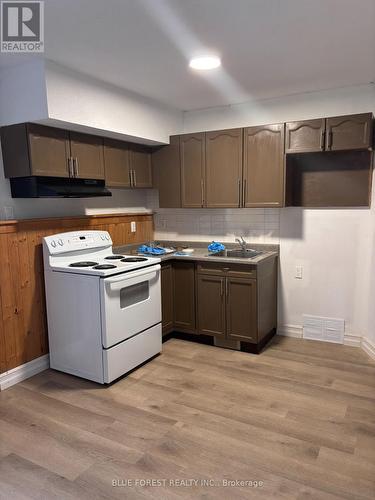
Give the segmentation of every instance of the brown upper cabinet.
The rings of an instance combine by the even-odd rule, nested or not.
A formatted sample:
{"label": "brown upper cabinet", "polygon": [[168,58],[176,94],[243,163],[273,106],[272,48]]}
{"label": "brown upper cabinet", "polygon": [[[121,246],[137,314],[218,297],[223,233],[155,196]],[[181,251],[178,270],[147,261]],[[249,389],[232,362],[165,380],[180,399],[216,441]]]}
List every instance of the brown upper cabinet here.
{"label": "brown upper cabinet", "polygon": [[48,127],[42,127],[32,124],[26,126],[29,144],[30,162],[30,175],[43,176],[65,177],[69,176],[69,171],[68,158],[70,157],[69,134],[67,131]]}
{"label": "brown upper cabinet", "polygon": [[94,179],[104,179],[104,165],[103,144],[103,140],[102,138],[85,134],[70,132],[70,148],[73,167],[73,175],[75,178]]}
{"label": "brown upper cabinet", "polygon": [[278,207],[283,206],[284,202],[284,124],[276,124],[254,127],[249,127],[244,130],[244,149],[243,172],[243,193],[242,206],[247,207]]}
{"label": "brown upper cabinet", "polygon": [[68,177],[72,172],[72,165],[70,159],[70,153],[69,134],[67,131],[33,124],[19,124],[1,128],[2,149],[5,177],[45,176]]}
{"label": "brown upper cabinet", "polygon": [[181,207],[181,184],[180,161],[180,136],[171,136],[169,145],[160,147],[152,153],[152,161],[154,186],[159,190],[159,206],[162,208],[177,208]]}
{"label": "brown upper cabinet", "polygon": [[373,131],[373,121],[371,113],[362,114],[328,118],[326,118],[326,150],[334,151],[338,151],[360,149],[371,149],[372,145]]}
{"label": "brown upper cabinet", "polygon": [[285,153],[315,152],[324,150],[325,140],[325,119],[317,119],[313,120],[309,120],[285,123]]}
{"label": "brown upper cabinet", "polygon": [[104,171],[103,144],[102,138],[83,134],[78,134],[64,130],[28,123],[3,127],[1,131],[2,145],[5,177],[45,176],[54,177],[66,177],[94,179],[104,179]]}
{"label": "brown upper cabinet", "polygon": [[152,188],[152,176],[151,155],[151,151],[149,147],[140,145],[132,144],[130,150],[130,171],[131,181],[132,187],[137,188]]}
{"label": "brown upper cabinet", "polygon": [[105,139],[104,144],[105,174],[106,185],[109,187],[128,188],[147,188],[152,187],[151,154],[149,148],[139,145],[129,144],[124,142]]}
{"label": "brown upper cabinet", "polygon": [[[283,159],[284,147],[284,124],[273,125],[243,129],[231,129],[184,135],[171,139],[171,144],[153,153],[153,160],[155,176],[155,184],[159,189],[159,207],[214,208],[264,207],[283,206],[284,163]],[[178,185],[179,179],[181,187],[181,200],[180,202]],[[179,148],[180,162],[176,161]],[[243,165],[243,155],[245,151],[245,164]]]}
{"label": "brown upper cabinet", "polygon": [[206,196],[204,205],[209,208],[227,207],[232,208],[241,207],[242,163],[242,129],[230,129],[210,132],[206,132],[205,137],[206,180],[205,185]]}
{"label": "brown upper cabinet", "polygon": [[129,147],[127,144],[120,141],[105,139],[104,142],[104,152],[105,174],[105,181],[107,186],[110,187],[126,188],[131,187],[130,170],[130,158]]}
{"label": "brown upper cabinet", "polygon": [[202,208],[205,204],[204,194],[205,190],[205,133],[197,133],[195,134],[187,134],[180,136],[180,155],[181,177],[181,201],[182,207],[193,208]]}
{"label": "brown upper cabinet", "polygon": [[373,137],[373,117],[371,113],[352,115],[322,119],[286,123],[286,140],[285,153],[297,153],[327,151],[338,151],[362,149],[371,149]]}

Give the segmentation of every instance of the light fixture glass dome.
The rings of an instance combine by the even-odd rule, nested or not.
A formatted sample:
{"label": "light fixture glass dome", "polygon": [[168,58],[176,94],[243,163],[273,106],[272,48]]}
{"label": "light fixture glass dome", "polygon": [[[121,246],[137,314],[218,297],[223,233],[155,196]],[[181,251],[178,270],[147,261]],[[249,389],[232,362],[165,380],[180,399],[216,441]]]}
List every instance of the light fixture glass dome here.
{"label": "light fixture glass dome", "polygon": [[221,65],[221,61],[219,57],[215,56],[204,56],[200,57],[197,57],[190,60],[189,66],[194,69],[199,70],[209,70],[217,68]]}

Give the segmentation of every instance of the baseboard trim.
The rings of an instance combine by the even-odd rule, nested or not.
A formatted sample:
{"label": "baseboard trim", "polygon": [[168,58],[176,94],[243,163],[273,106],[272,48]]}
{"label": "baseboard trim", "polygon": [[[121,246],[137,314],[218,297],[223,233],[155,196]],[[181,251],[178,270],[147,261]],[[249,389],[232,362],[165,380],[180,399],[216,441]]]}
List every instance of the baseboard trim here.
{"label": "baseboard trim", "polygon": [[277,328],[277,335],[280,335],[295,338],[302,338],[303,336],[303,331],[302,326],[294,325],[283,325]]}
{"label": "baseboard trim", "polygon": [[375,343],[369,340],[368,338],[364,337],[363,336],[361,344],[361,348],[373,359],[375,360]]}
{"label": "baseboard trim", "polygon": [[361,347],[362,341],[362,337],[357,335],[349,334],[344,334],[344,345],[356,347]]}
{"label": "baseboard trim", "polygon": [[[371,341],[365,337],[357,335],[346,333],[344,336],[344,340],[343,344],[347,346],[357,347],[361,347],[371,358],[375,359],[375,344]],[[302,326],[294,325],[283,325],[278,328],[277,333],[278,335],[290,337],[295,338],[303,338],[303,330]]]}
{"label": "baseboard trim", "polygon": [[1,374],[0,375],[0,392],[18,383],[43,371],[49,368],[49,355],[47,354],[15,368]]}

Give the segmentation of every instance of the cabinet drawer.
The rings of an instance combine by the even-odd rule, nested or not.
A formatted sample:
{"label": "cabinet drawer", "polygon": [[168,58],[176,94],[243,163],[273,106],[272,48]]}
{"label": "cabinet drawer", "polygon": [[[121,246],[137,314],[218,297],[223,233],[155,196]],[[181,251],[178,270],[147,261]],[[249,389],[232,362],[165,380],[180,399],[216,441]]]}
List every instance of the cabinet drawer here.
{"label": "cabinet drawer", "polygon": [[239,264],[211,262],[200,262],[197,266],[197,271],[199,274],[218,275],[233,277],[256,278],[256,266],[248,264]]}

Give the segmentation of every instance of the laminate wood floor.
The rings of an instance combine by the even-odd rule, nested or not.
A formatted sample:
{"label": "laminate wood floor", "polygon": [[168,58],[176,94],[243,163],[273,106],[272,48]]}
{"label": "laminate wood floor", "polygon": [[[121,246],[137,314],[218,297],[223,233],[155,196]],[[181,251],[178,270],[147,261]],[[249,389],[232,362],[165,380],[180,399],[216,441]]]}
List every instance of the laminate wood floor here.
{"label": "laminate wood floor", "polygon": [[375,499],[375,363],[358,348],[280,337],[276,337],[271,345],[259,356],[177,340],[164,343],[162,354],[125,378],[107,388],[67,375],[49,370],[0,393],[0,499],[6,499],[167,499],[191,498],[234,499],[238,498],[271,499]]}

